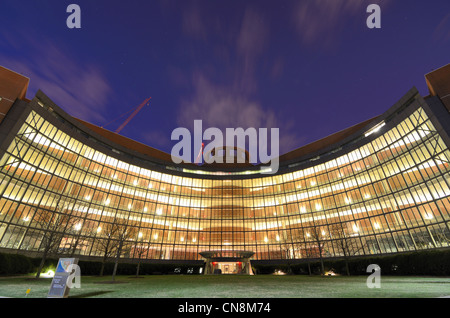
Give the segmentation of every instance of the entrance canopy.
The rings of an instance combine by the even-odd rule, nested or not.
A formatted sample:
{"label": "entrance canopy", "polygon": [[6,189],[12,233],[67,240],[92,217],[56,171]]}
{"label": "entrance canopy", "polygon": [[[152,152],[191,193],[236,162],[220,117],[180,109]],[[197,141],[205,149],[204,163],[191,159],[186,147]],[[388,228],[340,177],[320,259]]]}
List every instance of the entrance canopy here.
{"label": "entrance canopy", "polygon": [[254,252],[248,251],[207,251],[198,253],[206,260],[205,274],[242,274],[253,275],[250,262],[250,258],[254,255]]}

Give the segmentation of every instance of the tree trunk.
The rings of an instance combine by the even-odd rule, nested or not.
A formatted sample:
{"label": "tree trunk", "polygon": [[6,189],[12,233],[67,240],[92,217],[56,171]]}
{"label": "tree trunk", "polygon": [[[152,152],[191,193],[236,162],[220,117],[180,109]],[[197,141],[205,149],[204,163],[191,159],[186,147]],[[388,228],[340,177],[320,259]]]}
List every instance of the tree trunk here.
{"label": "tree trunk", "polygon": [[76,240],[71,252],[70,257],[72,258],[74,255],[77,247],[79,243],[79,235],[77,239],[78,240]]}
{"label": "tree trunk", "polygon": [[348,261],[346,258],[345,262],[346,264],[346,268],[347,276],[350,276],[349,265],[348,266]]}
{"label": "tree trunk", "polygon": [[321,267],[321,274],[324,275],[324,265],[323,260],[321,255],[320,259]]}
{"label": "tree trunk", "polygon": [[112,281],[116,280],[115,279],[116,274],[118,265],[118,263],[120,256],[123,245],[123,244],[122,240],[119,244],[119,245],[116,256],[114,268],[112,277]]}
{"label": "tree trunk", "polygon": [[344,257],[346,269],[346,272],[347,276],[350,276],[350,274],[348,262],[348,255],[347,251],[349,251],[349,248],[347,244],[345,244],[344,249]]}
{"label": "tree trunk", "polygon": [[323,252],[322,246],[321,248],[320,243],[319,241],[319,254],[320,258],[321,270],[321,275],[322,275],[326,274],[324,272],[324,266],[322,254]]}
{"label": "tree trunk", "polygon": [[101,268],[99,276],[103,276],[104,269],[105,263],[103,262],[102,261]]}
{"label": "tree trunk", "polygon": [[117,273],[118,261],[118,257],[116,257],[115,262],[114,268],[112,276],[112,281],[115,281],[116,271]]}
{"label": "tree trunk", "polygon": [[140,265],[140,259],[139,259],[137,267],[136,277],[140,276],[139,275]]}
{"label": "tree trunk", "polygon": [[103,276],[104,272],[105,265],[107,257],[106,254],[106,252],[102,260],[100,273],[99,276]]}
{"label": "tree trunk", "polygon": [[42,257],[41,262],[37,271],[36,276],[35,278],[37,279],[39,278],[44,265],[47,257],[47,253],[49,252],[45,251],[44,252],[44,253]]}

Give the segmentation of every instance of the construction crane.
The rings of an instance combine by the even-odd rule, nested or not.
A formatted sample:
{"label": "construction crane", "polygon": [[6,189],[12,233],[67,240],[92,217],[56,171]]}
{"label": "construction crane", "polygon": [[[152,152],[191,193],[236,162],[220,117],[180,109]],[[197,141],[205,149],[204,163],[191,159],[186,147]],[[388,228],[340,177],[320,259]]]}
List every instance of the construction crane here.
{"label": "construction crane", "polygon": [[204,143],[202,142],[200,150],[198,155],[195,161],[195,164],[199,164],[200,158],[203,153],[204,147]]}
{"label": "construction crane", "polygon": [[137,107],[122,115],[118,118],[112,121],[101,127],[101,128],[105,128],[103,127],[106,126],[120,118],[132,111],[134,112],[118,127],[115,131],[117,134],[121,132],[125,127],[137,114],[144,106],[149,105],[151,98],[152,97],[149,97]]}

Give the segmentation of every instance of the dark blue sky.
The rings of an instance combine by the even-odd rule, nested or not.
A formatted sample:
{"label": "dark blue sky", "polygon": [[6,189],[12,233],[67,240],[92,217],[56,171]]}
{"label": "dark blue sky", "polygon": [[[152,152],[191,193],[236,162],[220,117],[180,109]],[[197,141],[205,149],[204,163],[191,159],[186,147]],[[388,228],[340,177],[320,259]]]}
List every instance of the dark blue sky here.
{"label": "dark blue sky", "polygon": [[[423,75],[450,62],[450,0],[392,0],[349,0],[269,1],[219,0],[209,1],[173,0],[158,1],[70,0],[1,0],[0,5],[0,64],[30,77],[31,81],[27,97],[31,99],[39,88],[70,114],[101,126],[118,117],[151,96],[151,107],[144,108],[121,133],[126,136],[169,153],[175,142],[170,140],[172,130],[181,126],[192,129],[194,119],[202,119],[205,127],[280,128],[281,153],[286,152],[383,113],[415,85],[422,95],[428,95]],[[366,7],[374,2],[381,6],[382,29],[368,29]],[[71,2],[81,6],[81,29],[68,29],[66,8]],[[126,117],[105,128],[115,130]]]}

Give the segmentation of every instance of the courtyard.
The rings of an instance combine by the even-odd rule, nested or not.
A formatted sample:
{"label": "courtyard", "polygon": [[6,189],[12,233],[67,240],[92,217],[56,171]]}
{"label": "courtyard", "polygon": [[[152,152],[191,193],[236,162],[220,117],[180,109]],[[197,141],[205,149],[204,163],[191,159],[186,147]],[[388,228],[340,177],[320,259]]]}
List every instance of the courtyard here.
{"label": "courtyard", "polygon": [[[229,275],[148,275],[137,278],[132,276],[117,276],[112,284],[110,276],[81,276],[81,288],[73,288],[70,292],[69,298],[260,298],[389,298],[436,298],[450,296],[450,277],[389,276],[381,276],[381,288],[368,288],[366,284],[367,276],[326,276],[286,275],[257,275],[253,276]],[[47,298],[52,278],[43,278],[36,280],[31,276],[22,276],[18,277],[0,277],[0,296],[14,298]]]}

